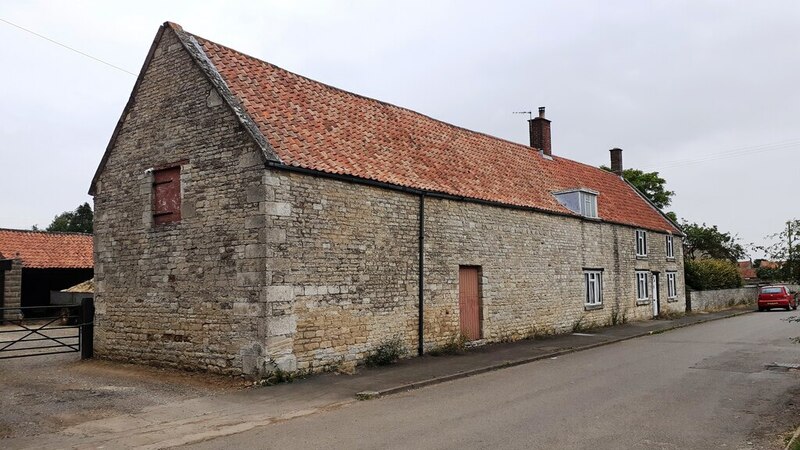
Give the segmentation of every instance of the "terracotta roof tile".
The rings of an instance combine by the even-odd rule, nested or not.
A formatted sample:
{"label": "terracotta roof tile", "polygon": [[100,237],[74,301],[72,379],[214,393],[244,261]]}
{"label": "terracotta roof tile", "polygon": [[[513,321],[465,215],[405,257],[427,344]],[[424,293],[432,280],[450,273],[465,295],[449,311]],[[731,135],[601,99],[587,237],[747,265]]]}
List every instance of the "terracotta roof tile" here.
{"label": "terracotta roof tile", "polygon": [[92,235],[80,233],[69,233],[0,229],[0,251],[6,258],[21,259],[23,267],[32,268],[93,268],[93,240]]}
{"label": "terracotta roof tile", "polygon": [[309,79],[199,37],[195,37],[231,91],[239,100],[284,164],[336,174],[341,174],[424,190],[518,206],[530,207],[564,214],[577,215],[557,202],[551,192],[576,188],[588,188],[599,192],[598,213],[602,220],[675,233],[679,231],[619,177],[603,170],[554,155],[553,160],[547,160],[530,147],[451,125],[410,110],[344,91]]}

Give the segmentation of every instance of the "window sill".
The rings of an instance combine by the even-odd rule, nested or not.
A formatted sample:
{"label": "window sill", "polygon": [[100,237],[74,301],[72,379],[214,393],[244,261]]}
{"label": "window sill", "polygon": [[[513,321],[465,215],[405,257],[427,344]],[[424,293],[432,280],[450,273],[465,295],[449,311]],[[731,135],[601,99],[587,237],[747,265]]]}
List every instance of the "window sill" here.
{"label": "window sill", "polygon": [[672,303],[676,302],[678,301],[677,297],[673,297],[675,298],[667,298],[667,302]]}
{"label": "window sill", "polygon": [[636,304],[638,306],[650,305],[651,301],[650,299],[637,299]]}
{"label": "window sill", "polygon": [[668,257],[667,256],[666,261],[671,262],[675,262],[676,260],[676,258],[674,257]]}
{"label": "window sill", "polygon": [[603,309],[603,305],[602,303],[600,304],[585,304],[584,306],[584,310],[586,311],[590,311]]}
{"label": "window sill", "polygon": [[639,260],[647,260],[648,258],[648,256],[646,255],[636,255],[636,259]]}

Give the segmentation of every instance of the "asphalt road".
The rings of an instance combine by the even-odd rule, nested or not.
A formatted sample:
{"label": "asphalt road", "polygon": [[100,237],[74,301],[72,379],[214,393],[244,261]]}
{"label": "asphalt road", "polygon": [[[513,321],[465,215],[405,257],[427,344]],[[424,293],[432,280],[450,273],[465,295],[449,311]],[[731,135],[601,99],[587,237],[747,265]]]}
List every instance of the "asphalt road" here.
{"label": "asphalt road", "polygon": [[800,373],[766,368],[769,363],[800,363],[800,345],[791,342],[788,337],[800,335],[800,325],[781,321],[793,313],[775,311],[748,315],[699,325],[463,379],[373,401],[360,402],[342,408],[263,427],[242,433],[197,444],[191,448],[351,448],[516,448],[539,449],[579,448],[596,449],[648,449],[781,448],[781,433],[793,430],[800,420]]}

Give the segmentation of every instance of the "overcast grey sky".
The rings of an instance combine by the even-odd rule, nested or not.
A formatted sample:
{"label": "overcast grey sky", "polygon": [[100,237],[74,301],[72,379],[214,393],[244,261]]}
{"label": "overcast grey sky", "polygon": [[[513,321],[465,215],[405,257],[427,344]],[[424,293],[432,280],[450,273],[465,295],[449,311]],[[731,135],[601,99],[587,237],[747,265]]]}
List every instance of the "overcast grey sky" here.
{"label": "overcast grey sky", "polygon": [[[522,143],[528,143],[526,117],[510,113],[545,106],[553,128],[553,153],[593,165],[608,164],[610,147],[623,147],[624,166],[659,171],[676,193],[671,209],[681,218],[712,224],[738,234],[744,242],[761,242],[766,234],[779,231],[787,219],[800,216],[796,195],[800,168],[800,2],[704,1],[496,1],[310,2],[100,1],[2,1],[0,17],[137,74],[159,25],[166,20],[177,22],[189,31],[319,81],[409,108],[454,124]],[[25,228],[48,225],[54,215],[92,199],[85,192],[133,86],[134,77],[0,22],[0,181],[0,227]]]}

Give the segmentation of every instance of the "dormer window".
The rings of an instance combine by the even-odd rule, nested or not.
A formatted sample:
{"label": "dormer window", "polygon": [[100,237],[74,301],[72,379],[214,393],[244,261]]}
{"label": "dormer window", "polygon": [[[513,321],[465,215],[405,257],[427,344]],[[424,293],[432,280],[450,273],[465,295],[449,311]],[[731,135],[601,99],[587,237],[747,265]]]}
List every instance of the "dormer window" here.
{"label": "dormer window", "polygon": [[598,193],[594,191],[586,189],[576,189],[556,192],[553,193],[559,203],[568,209],[585,217],[590,218],[598,218],[597,199]]}

